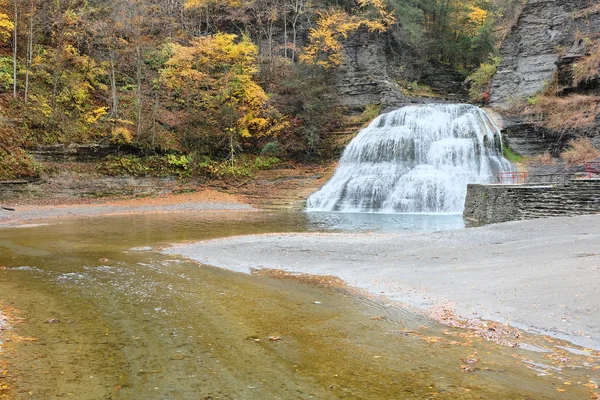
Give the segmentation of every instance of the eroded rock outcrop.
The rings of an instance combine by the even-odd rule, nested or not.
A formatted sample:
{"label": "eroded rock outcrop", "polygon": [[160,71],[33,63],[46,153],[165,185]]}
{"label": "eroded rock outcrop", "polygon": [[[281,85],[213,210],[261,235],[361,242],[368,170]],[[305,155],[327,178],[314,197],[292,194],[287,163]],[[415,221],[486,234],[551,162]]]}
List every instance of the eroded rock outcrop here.
{"label": "eroded rock outcrop", "polygon": [[344,62],[336,72],[337,84],[342,105],[352,108],[361,108],[370,104],[381,104],[383,108],[400,105],[405,102],[404,97],[388,72],[390,66],[388,54],[388,48],[384,34],[360,30],[349,37],[344,43]]}
{"label": "eroded rock outcrop", "polygon": [[336,82],[340,103],[349,108],[358,110],[372,104],[381,105],[382,110],[388,110],[412,103],[430,102],[434,99],[426,99],[412,98],[411,93],[403,94],[398,82],[410,83],[416,82],[430,86],[440,97],[435,101],[450,100],[458,102],[466,101],[467,93],[463,77],[449,66],[438,62],[425,60],[414,47],[405,41],[401,29],[397,28],[385,33],[371,32],[362,28],[343,41],[344,61],[335,72]]}
{"label": "eroded rock outcrop", "polygon": [[[593,38],[600,35],[600,10],[593,11],[593,3],[588,0],[529,0],[522,13],[515,27],[503,44],[501,51],[503,59],[491,84],[491,97],[490,102],[493,107],[508,109],[543,91],[559,77],[563,87],[572,86],[572,67],[575,62],[585,55],[584,38]],[[587,9],[591,12],[582,12]]]}

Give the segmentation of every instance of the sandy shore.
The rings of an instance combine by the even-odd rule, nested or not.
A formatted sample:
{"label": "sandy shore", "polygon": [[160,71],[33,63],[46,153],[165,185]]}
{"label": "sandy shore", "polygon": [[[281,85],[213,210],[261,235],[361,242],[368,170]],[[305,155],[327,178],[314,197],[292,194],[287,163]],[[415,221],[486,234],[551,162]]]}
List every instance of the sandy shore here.
{"label": "sandy shore", "polygon": [[165,251],[172,254],[180,254],[207,264],[244,272],[252,268],[268,268],[319,275],[334,275],[354,286],[420,307],[429,307],[446,302],[454,302],[459,315],[466,318],[476,317],[510,323],[515,326],[559,336],[586,347],[600,348],[600,215],[513,222],[464,230],[429,233],[412,233],[389,235],[361,234],[281,234],[242,236],[176,246]]}
{"label": "sandy shore", "polygon": [[28,221],[75,217],[91,217],[105,215],[140,213],[199,211],[248,211],[254,209],[251,205],[241,202],[237,197],[212,190],[204,190],[200,192],[185,194],[177,194],[122,200],[111,200],[96,204],[91,203],[83,204],[33,205],[5,205],[15,211],[0,210],[0,226],[17,225]]}

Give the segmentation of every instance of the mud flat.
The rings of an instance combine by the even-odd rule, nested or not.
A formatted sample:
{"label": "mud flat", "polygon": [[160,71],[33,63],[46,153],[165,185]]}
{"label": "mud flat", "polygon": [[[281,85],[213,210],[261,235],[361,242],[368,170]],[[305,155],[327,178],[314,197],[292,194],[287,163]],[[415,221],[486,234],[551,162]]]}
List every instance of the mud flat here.
{"label": "mud flat", "polygon": [[515,326],[560,337],[585,347],[600,349],[600,323],[597,312],[600,306],[600,215],[512,222],[478,228],[430,233],[382,234],[276,234],[241,236],[180,245],[167,249],[166,253],[183,255],[202,263],[247,273],[254,268],[266,268],[318,275],[335,275],[353,286],[422,308],[429,308],[441,304],[454,303],[458,314],[466,319],[475,317],[509,323]]}

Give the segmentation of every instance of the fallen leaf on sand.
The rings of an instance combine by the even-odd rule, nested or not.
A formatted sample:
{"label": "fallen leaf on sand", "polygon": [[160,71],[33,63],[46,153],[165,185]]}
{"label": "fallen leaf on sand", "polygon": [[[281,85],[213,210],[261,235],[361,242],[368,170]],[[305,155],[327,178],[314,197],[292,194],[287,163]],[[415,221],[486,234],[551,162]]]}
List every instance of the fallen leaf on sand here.
{"label": "fallen leaf on sand", "polygon": [[460,369],[462,370],[460,371],[467,373],[472,372],[475,370],[471,367],[466,365],[461,365]]}

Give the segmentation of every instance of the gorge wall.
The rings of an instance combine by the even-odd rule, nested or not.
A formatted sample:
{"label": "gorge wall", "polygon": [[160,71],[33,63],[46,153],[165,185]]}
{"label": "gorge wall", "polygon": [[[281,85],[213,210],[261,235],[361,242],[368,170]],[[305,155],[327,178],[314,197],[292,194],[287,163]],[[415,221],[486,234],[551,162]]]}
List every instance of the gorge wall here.
{"label": "gorge wall", "polygon": [[[585,57],[600,48],[600,7],[595,1],[583,0],[528,0],[516,23],[501,47],[502,60],[491,83],[490,107],[513,114],[510,118],[505,118],[505,138],[508,145],[522,156],[535,156],[548,152],[556,158],[567,147],[570,140],[582,136],[590,138],[596,147],[600,149],[600,114],[589,124],[577,124],[577,112],[584,119],[591,113],[597,114],[593,99],[600,94],[600,80],[597,78],[574,84],[574,66]],[[561,128],[550,128],[543,123],[543,118],[526,110],[528,102],[540,93],[556,95],[558,100],[572,94],[587,96],[592,100],[580,109],[574,107],[569,112],[574,119]]]}
{"label": "gorge wall", "polygon": [[343,41],[344,61],[335,72],[335,81],[340,103],[351,110],[359,110],[368,105],[380,105],[382,110],[389,111],[413,103],[432,102],[432,99],[424,99],[411,96],[410,90],[402,90],[402,84],[414,82],[427,85],[439,96],[438,102],[444,99],[459,102],[466,102],[467,92],[463,77],[448,65],[424,59],[415,48],[404,39],[401,29],[395,28],[385,33],[371,32],[366,29],[360,29]]}
{"label": "gorge wall", "polygon": [[584,38],[597,38],[600,34],[600,8],[592,8],[594,2],[587,0],[529,0],[513,29],[502,45],[501,52],[503,59],[491,84],[491,92],[490,105],[497,108],[507,109],[543,91],[559,77],[561,86],[567,91],[573,86],[572,73],[573,64],[586,54]]}

